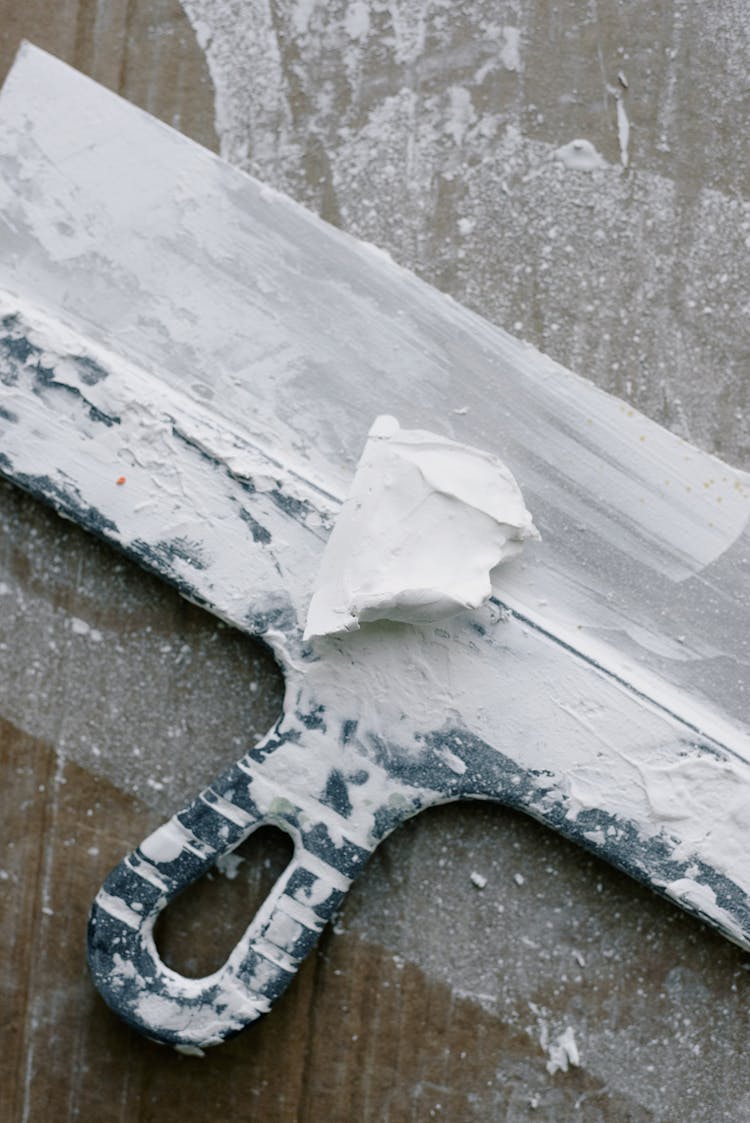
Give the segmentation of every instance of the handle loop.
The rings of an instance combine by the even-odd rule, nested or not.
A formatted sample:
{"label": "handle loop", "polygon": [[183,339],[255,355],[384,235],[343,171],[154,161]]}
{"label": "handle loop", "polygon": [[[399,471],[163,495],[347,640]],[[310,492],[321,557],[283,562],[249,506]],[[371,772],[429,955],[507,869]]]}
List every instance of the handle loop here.
{"label": "handle loop", "polygon": [[[263,785],[264,805],[274,811],[262,813],[249,795],[249,761],[245,758],[152,834],[110,873],[94,901],[88,927],[88,960],[94,982],[108,1005],[133,1026],[153,1039],[189,1052],[222,1042],[267,1012],[287,986],[372,851],[344,835],[323,817],[326,807],[316,803],[317,818],[311,819],[310,808],[295,807],[280,789],[276,794],[265,779],[254,778],[252,788]],[[219,856],[231,851],[264,823],[286,830],[295,842],[295,854],[221,969],[201,979],[189,979],[167,967],[158,954],[153,935],[156,918],[175,896],[209,870]]]}

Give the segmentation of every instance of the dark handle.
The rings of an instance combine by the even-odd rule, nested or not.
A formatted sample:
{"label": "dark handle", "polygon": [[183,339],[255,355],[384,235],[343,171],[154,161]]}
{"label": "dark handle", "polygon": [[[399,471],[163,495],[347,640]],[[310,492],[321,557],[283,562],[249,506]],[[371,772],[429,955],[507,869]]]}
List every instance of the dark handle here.
{"label": "dark handle", "polygon": [[[314,800],[298,806],[261,776],[252,776],[252,764],[246,757],[156,831],[110,873],[94,901],[88,927],[88,960],[95,984],[109,1006],[147,1036],[189,1052],[222,1042],[264,1014],[290,983],[302,959],[310,951],[354,878],[369,857],[371,849],[343,835],[335,812]],[[153,935],[156,918],[175,896],[212,867],[218,857],[232,850],[264,823],[286,829],[295,843],[295,854],[221,969],[201,979],[186,978],[166,966],[159,957]]]}

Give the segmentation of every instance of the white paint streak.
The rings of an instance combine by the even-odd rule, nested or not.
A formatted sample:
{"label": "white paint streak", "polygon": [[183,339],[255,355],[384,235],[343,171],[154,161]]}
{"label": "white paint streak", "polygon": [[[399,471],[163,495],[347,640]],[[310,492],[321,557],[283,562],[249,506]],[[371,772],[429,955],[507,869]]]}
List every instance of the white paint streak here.
{"label": "white paint streak", "polygon": [[155,862],[170,862],[176,860],[186,850],[195,853],[200,853],[202,848],[200,844],[189,831],[173,819],[158,828],[141,843],[139,848],[142,854],[149,860]]}
{"label": "white paint streak", "polygon": [[627,168],[629,163],[629,150],[630,128],[628,116],[622,96],[617,96],[616,101],[617,125],[618,139],[620,151],[620,160],[623,168]]}
{"label": "white paint streak", "polygon": [[121,921],[136,931],[142,923],[142,917],[123,900],[101,890],[97,895],[96,901],[98,905],[113,917]]}

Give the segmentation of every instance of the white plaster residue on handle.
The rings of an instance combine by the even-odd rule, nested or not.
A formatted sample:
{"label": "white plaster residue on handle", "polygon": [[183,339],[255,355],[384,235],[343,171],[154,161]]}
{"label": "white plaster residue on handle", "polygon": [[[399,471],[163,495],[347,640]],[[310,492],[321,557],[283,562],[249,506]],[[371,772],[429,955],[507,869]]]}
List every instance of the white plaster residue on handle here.
{"label": "white plaster residue on handle", "polygon": [[384,619],[408,623],[433,622],[481,605],[491,594],[490,570],[519,553],[526,538],[539,537],[515,479],[503,462],[490,454],[421,430],[402,430],[394,418],[382,416],[373,424],[349,494],[325,550],[317,585],[309,610],[305,638],[355,631],[364,622]]}
{"label": "white plaster residue on handle", "polygon": [[747,935],[728,912],[717,904],[716,895],[711,887],[689,878],[682,878],[666,884],[665,893],[683,906],[697,912],[704,917],[721,926],[725,934],[741,947],[748,949]]}

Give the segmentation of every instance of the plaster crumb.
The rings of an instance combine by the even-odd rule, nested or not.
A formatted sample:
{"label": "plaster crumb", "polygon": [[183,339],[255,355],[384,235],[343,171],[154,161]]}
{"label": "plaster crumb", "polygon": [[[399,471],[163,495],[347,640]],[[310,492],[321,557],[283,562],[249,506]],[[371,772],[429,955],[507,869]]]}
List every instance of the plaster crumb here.
{"label": "plaster crumb", "polygon": [[85,621],[76,617],[71,617],[70,622],[71,631],[78,636],[86,636],[93,642],[101,642],[103,638],[101,632],[97,629],[93,628]]}
{"label": "plaster crumb", "polygon": [[546,1065],[547,1070],[551,1075],[558,1071],[567,1072],[570,1067],[578,1067],[580,1063],[580,1057],[573,1028],[569,1026],[550,1044],[543,1045],[548,1053],[549,1059]]}
{"label": "plaster crumb", "polygon": [[553,158],[570,170],[591,172],[598,169],[602,169],[609,166],[605,160],[590,141],[579,137],[553,151]]}
{"label": "plaster crumb", "polygon": [[466,763],[456,754],[445,748],[435,750],[437,757],[453,772],[457,775],[461,775],[465,774],[467,767]]}
{"label": "plaster crumb", "polygon": [[469,877],[472,883],[477,889],[482,890],[485,888],[488,882],[486,877],[474,870]]}
{"label": "plaster crumb", "polygon": [[519,886],[525,885],[525,878],[520,872],[516,872],[513,876],[515,883]]}
{"label": "plaster crumb", "polygon": [[233,880],[237,877],[240,866],[245,859],[233,853],[229,852],[222,855],[215,861],[215,868],[224,876],[229,880]]}

